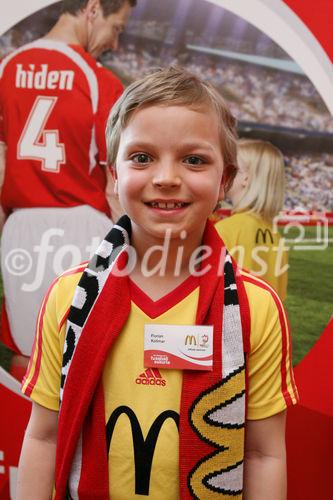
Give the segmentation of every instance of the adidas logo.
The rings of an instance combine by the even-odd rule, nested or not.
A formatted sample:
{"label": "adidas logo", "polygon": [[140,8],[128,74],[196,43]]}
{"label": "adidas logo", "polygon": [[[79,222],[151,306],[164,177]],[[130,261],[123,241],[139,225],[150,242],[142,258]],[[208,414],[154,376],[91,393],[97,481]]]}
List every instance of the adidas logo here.
{"label": "adidas logo", "polygon": [[162,377],[158,369],[154,368],[148,368],[141,374],[135,380],[136,384],[143,385],[150,385],[163,386],[163,388],[166,384],[166,380],[162,378]]}

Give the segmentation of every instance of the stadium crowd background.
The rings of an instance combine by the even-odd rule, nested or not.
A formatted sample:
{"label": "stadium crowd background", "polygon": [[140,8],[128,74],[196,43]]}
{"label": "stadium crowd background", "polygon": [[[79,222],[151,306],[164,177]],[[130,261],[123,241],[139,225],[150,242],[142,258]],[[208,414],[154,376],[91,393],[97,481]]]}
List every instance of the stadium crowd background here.
{"label": "stadium crowd background", "polygon": [[[305,134],[331,134],[333,144],[333,119],[310,80],[296,69],[288,71],[237,60],[238,54],[252,54],[266,60],[291,62],[287,54],[267,37],[246,23],[220,8],[215,7],[207,2],[199,2],[193,10],[190,1],[185,0],[178,5],[172,0],[157,12],[151,0],[142,0],[126,31],[120,50],[114,55],[108,52],[101,62],[113,70],[126,84],[142,76],[155,67],[171,64],[178,64],[211,81],[227,99],[240,124],[259,124],[273,129],[269,139],[274,143],[274,127],[292,131],[297,130]],[[278,144],[285,154],[286,164],[287,190],[285,204],[286,209],[304,210],[333,211],[333,150],[329,153],[317,147],[311,151],[293,151]],[[58,15],[59,5],[55,4],[29,17],[0,37],[0,57],[16,48],[37,38],[48,30]],[[207,19],[199,30],[198,19]],[[222,50],[220,55],[208,50],[213,48]],[[207,49],[208,53],[201,52],[199,47]],[[181,23],[177,17],[182,16]]]}
{"label": "stadium crowd background", "polygon": [[136,44],[131,43],[121,49],[117,55],[110,55],[104,62],[127,80],[132,81],[146,74],[151,68],[167,64],[181,64],[197,75],[204,76],[214,84],[228,100],[233,112],[239,120],[259,122],[273,125],[280,124],[286,127],[297,128],[327,132],[333,132],[333,119],[325,109],[321,99],[311,83],[307,78],[296,75],[269,70],[252,64],[237,63],[226,60],[216,62],[210,57],[199,54],[175,54],[173,49],[165,50],[160,54],[155,56],[145,48],[139,49]]}

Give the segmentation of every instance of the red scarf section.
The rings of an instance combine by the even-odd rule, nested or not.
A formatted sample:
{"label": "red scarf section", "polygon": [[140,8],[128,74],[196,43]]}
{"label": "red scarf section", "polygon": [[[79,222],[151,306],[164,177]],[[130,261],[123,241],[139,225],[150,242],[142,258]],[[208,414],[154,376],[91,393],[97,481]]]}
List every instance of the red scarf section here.
{"label": "red scarf section", "polygon": [[[105,362],[115,340],[121,332],[130,312],[131,301],[128,278],[115,276],[111,273],[88,318],[77,346],[67,378],[60,412],[56,464],[56,500],[65,499],[67,494],[67,485],[75,452],[82,432],[82,466],[79,485],[79,500],[109,499],[108,459],[106,445],[104,402],[102,375]],[[212,224],[208,222],[204,237],[204,243],[213,249],[212,255],[203,261],[203,268],[207,265],[211,266],[210,271],[200,278],[200,290],[196,324],[214,325],[214,349],[213,372],[184,371],[180,415],[180,496],[182,500],[193,498],[189,485],[189,479],[192,469],[206,456],[213,453],[216,449],[199,437],[189,422],[189,414],[194,401],[207,389],[222,381],[222,316],[224,300],[224,276],[216,276],[223,244]],[[241,312],[245,351],[248,346],[249,318],[248,305],[243,283],[239,275],[235,275]],[[119,260],[119,267],[125,266],[128,255],[122,254]]]}

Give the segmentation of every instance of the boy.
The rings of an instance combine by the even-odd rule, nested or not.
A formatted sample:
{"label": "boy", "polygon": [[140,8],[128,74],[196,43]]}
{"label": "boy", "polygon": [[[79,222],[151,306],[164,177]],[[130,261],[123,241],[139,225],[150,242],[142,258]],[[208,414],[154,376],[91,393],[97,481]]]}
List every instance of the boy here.
{"label": "boy", "polygon": [[[115,106],[109,118],[107,133],[109,160],[115,167],[115,189],[126,213],[106,238],[89,264],[68,271],[53,284],[41,308],[34,352],[22,390],[35,401],[22,452],[18,485],[18,498],[49,498],[54,480],[57,498],[64,498],[68,490],[72,498],[97,498],[130,499],[144,496],[154,499],[201,498],[243,498],[260,500],[285,498],[284,409],[298,400],[292,374],[288,326],[283,306],[272,289],[258,279],[236,271],[216,231],[206,220],[233,179],[236,169],[236,143],[235,122],[216,90],[184,70],[169,67],[130,85]],[[157,328],[156,339],[163,338],[167,344],[175,339],[178,369],[162,369],[153,361],[164,358],[158,351],[144,362],[144,330],[150,332]],[[207,344],[213,345],[212,356],[198,361],[195,355]],[[179,360],[185,344],[190,344],[193,355]],[[199,329],[204,327],[208,329],[198,347]],[[33,481],[37,474],[40,480],[38,497]],[[166,248],[166,260],[161,264],[159,251]],[[201,325],[194,333],[189,325]],[[58,422],[59,394],[62,402]]]}

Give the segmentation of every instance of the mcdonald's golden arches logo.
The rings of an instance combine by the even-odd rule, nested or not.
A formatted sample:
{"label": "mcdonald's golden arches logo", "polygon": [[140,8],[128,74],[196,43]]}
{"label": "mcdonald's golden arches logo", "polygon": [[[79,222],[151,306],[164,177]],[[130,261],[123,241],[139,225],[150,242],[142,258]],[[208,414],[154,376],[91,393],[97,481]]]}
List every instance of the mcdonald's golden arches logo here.
{"label": "mcdonald's golden arches logo", "polygon": [[197,345],[197,341],[195,336],[193,335],[187,335],[185,339],[185,345],[192,345],[192,343],[195,347]]}
{"label": "mcdonald's golden arches logo", "polygon": [[268,236],[272,245],[273,243],[273,236],[270,230],[267,228],[264,230],[260,228],[259,228],[256,233],[255,243],[258,244],[260,241],[260,236],[261,238],[263,243],[266,244],[268,238]]}

